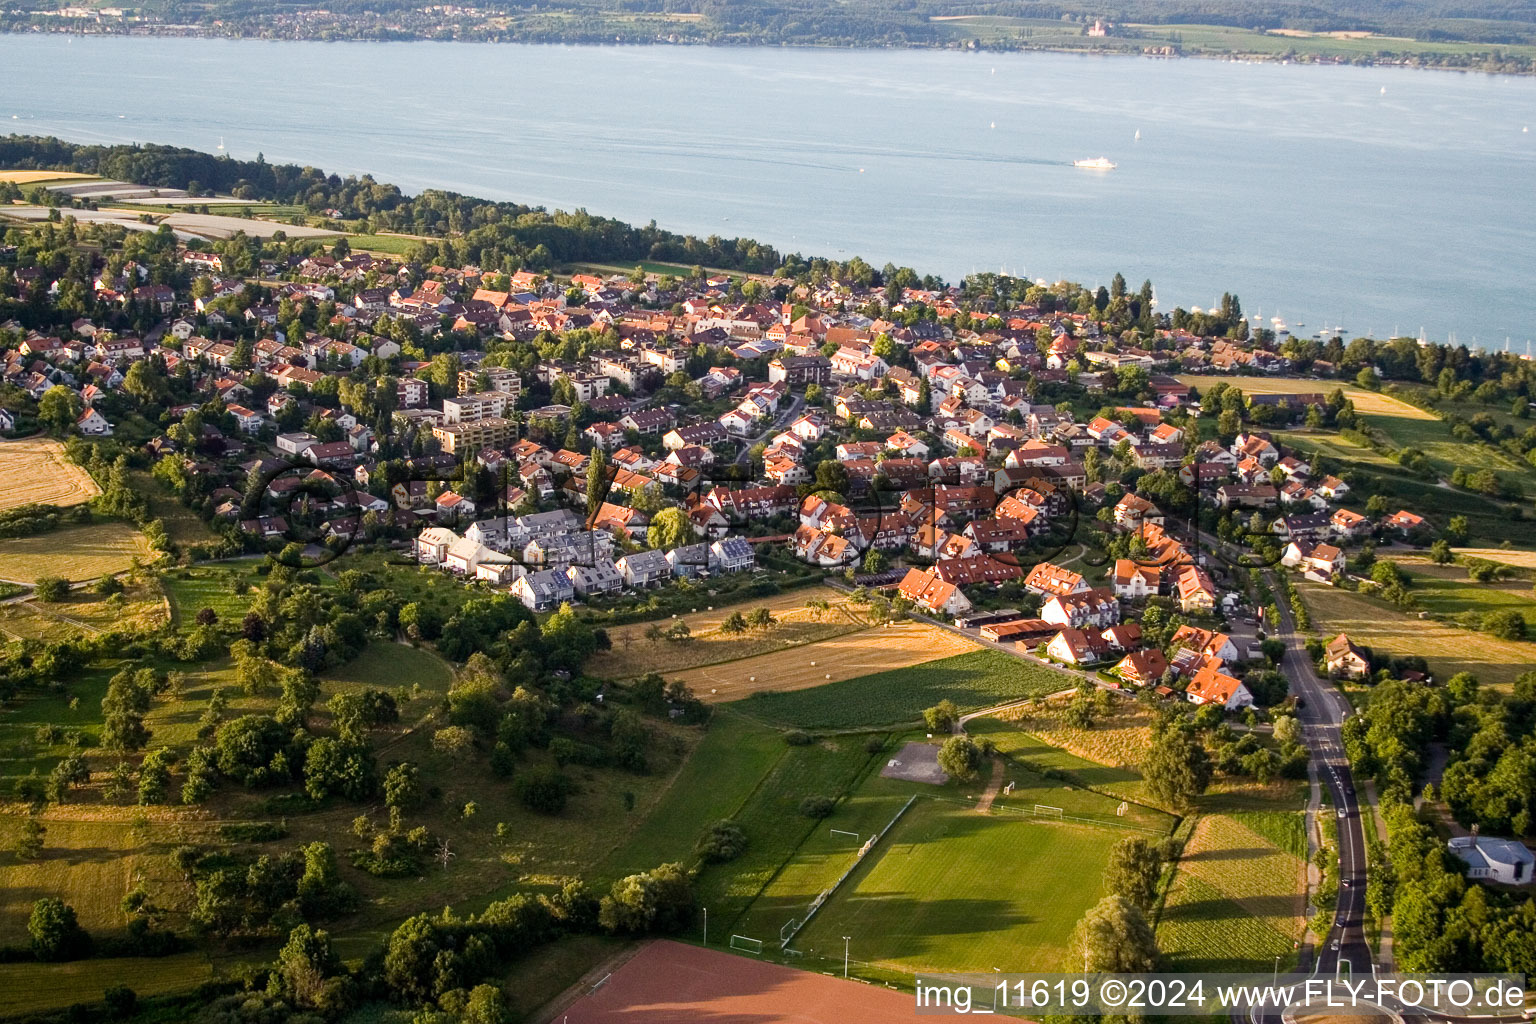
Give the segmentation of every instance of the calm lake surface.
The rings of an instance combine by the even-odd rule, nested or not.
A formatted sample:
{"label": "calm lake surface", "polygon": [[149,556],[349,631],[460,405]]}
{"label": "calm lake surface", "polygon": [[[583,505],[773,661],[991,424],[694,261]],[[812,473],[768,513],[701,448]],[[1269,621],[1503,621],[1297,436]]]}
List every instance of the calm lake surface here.
{"label": "calm lake surface", "polygon": [[[1536,131],[1536,80],[1439,72],[1027,54],[764,49],[551,47],[441,43],[321,43],[0,35],[0,128],[92,142],[165,142],[213,151],[222,137],[231,154],[375,175],[412,191],[432,187],[620,217],[691,233],[752,236],[787,251],[904,264],[954,280],[975,269],[1105,284],[1117,269],[1135,286],[1152,278],[1162,307],[1212,304],[1224,289],[1239,293],[1249,314],[1282,315],[1300,335],[1340,323],[1355,333],[1409,333],[1522,350],[1536,332]],[[1119,165],[1113,172],[1074,169],[1072,160],[1103,156]]]}

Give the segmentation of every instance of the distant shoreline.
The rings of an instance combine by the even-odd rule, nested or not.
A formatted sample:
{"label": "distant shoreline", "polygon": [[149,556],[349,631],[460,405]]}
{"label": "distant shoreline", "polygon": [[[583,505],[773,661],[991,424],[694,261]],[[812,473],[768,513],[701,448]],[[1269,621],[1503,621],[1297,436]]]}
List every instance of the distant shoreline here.
{"label": "distant shoreline", "polygon": [[[1371,34],[1363,38],[1389,43],[1409,42],[1421,46],[1441,45],[1469,49],[1459,57],[1498,61],[1494,67],[1450,62],[1459,56],[1450,50],[1426,50],[1418,55],[1395,53],[1381,56],[1360,53],[1347,58],[1314,52],[1268,53],[1249,50],[1156,47],[1156,37],[1111,37],[1123,42],[1146,41],[1146,48],[993,43],[981,46],[927,42],[847,44],[835,41],[817,42],[681,38],[527,38],[467,33],[445,38],[414,32],[386,36],[374,35],[264,34],[217,30],[195,25],[136,25],[120,30],[45,28],[26,23],[0,25],[0,34],[60,36],[87,38],[171,38],[266,42],[359,43],[383,44],[438,43],[608,48],[681,47],[727,49],[885,51],[926,51],[981,55],[1046,53],[1087,57],[1136,58],[1159,60],[1193,59],[1262,64],[1442,71],[1521,77],[1536,77],[1536,57],[1510,57],[1509,50],[1534,49],[1522,44],[1496,44],[1461,41],[1438,41],[1433,44]],[[1332,38],[1326,35],[1290,36],[1277,32],[1255,33],[1256,37],[1303,44],[1311,38]],[[1171,24],[1156,27],[1177,33],[1202,27]],[[1426,61],[1423,57],[1438,57],[1444,60]]]}

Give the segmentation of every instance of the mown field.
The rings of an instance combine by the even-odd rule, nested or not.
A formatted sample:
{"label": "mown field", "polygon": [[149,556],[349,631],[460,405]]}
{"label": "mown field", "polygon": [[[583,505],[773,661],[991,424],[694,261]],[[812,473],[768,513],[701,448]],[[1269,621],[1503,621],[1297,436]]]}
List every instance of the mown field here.
{"label": "mown field", "polygon": [[104,990],[125,984],[142,998],[190,989],[211,978],[212,968],[207,955],[197,952],[189,952],[164,958],[94,959],[57,964],[21,963],[0,964],[0,1014],[8,1017],[54,1009],[76,1002],[88,1003],[100,999]]}
{"label": "mown field", "polygon": [[1468,558],[1479,558],[1502,563],[1524,569],[1536,569],[1536,551],[1530,551],[1492,547],[1484,548],[1458,548],[1456,554]]}
{"label": "mown field", "polygon": [[85,503],[99,494],[100,490],[84,469],[69,461],[60,442],[47,438],[23,438],[14,440],[0,441],[0,511],[30,504],[40,504],[64,507]]}
{"label": "mown field", "polygon": [[[591,658],[585,670],[601,678],[632,678],[650,672],[676,673],[688,669],[728,662],[827,640],[869,627],[862,607],[848,602],[846,594],[823,587],[796,589],[762,598],[708,608],[677,617],[690,629],[690,639],[680,642],[646,636],[654,627],[669,628],[674,620],[623,625],[608,629],[612,648]],[[732,635],[719,630],[725,619],[736,612],[744,616],[766,607],[777,621],[770,628]],[[809,607],[809,601],[828,601],[826,612]]]}
{"label": "mown field", "polygon": [[20,184],[35,184],[48,182],[72,180],[76,182],[95,179],[96,175],[77,172],[69,172],[49,170],[0,170],[0,180]]}
{"label": "mown field", "polygon": [[1386,602],[1319,584],[1303,582],[1297,586],[1312,618],[1315,632],[1330,637],[1344,631],[1357,642],[1384,653],[1425,657],[1437,679],[1443,681],[1458,672],[1471,672],[1486,684],[1509,685],[1536,660],[1536,646],[1525,642],[1500,640],[1491,636],[1402,612]]}
{"label": "mown field", "polygon": [[[1253,971],[1272,963],[1275,956],[1290,957],[1305,928],[1304,860],[1237,819],[1224,815],[1207,815],[1199,820],[1187,844],[1158,923],[1157,934],[1160,949],[1174,970]],[[1294,829],[1288,825],[1280,837],[1293,844]]]}
{"label": "mown field", "polygon": [[764,654],[682,672],[666,672],[667,677],[681,679],[706,701],[727,702],[761,693],[772,694],[806,690],[882,672],[904,669],[977,650],[974,644],[960,636],[930,624],[908,621],[842,633],[809,645],[789,646]]}
{"label": "mown field", "polygon": [[948,698],[967,711],[1007,701],[1046,694],[1066,688],[1073,681],[1063,673],[986,648],[904,667],[788,692],[760,692],[729,707],[770,724],[815,729],[841,729],[917,721],[923,709]]}
{"label": "mown field", "polygon": [[236,581],[250,583],[247,575],[220,568],[177,568],[164,573],[161,578],[161,584],[168,600],[173,620],[179,628],[190,628],[197,613],[206,608],[212,609],[221,622],[239,622],[249,610],[252,599],[251,591],[236,593]]}
{"label": "mown field", "polygon": [[142,534],[130,524],[119,522],[103,522],[64,528],[41,534],[0,540],[0,579],[29,584],[44,576],[59,576],[71,581],[84,581],[129,570],[135,558],[144,563],[153,560],[155,554]]}
{"label": "mown field", "polygon": [[49,642],[58,641],[83,632],[101,632],[125,626],[143,629],[155,628],[167,620],[167,604],[159,590],[152,585],[131,586],[120,595],[105,597],[82,590],[72,591],[64,602],[46,603],[34,600],[0,605],[0,634],[14,639],[31,639]]}

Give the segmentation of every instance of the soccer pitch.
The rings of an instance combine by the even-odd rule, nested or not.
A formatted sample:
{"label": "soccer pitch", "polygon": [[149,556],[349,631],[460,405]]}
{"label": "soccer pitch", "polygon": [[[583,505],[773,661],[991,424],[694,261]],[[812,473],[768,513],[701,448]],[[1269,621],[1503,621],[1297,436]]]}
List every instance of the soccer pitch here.
{"label": "soccer pitch", "polygon": [[1009,814],[981,814],[966,803],[922,796],[791,944],[818,970],[819,960],[841,961],[847,935],[850,959],[897,971],[1034,971],[1064,968],[1070,935],[1078,920],[1102,895],[1101,876],[1111,848],[1123,834],[1110,828],[1033,820]]}

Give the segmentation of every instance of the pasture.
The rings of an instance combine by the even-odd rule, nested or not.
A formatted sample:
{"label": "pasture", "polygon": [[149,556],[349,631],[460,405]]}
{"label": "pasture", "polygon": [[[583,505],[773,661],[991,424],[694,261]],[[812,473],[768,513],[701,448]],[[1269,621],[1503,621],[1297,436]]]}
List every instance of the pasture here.
{"label": "pasture", "polygon": [[[1274,956],[1288,957],[1305,929],[1304,860],[1234,817],[1209,814],[1198,821],[1179,862],[1157,926],[1159,946],[1173,970],[1254,971],[1271,964]],[[1294,826],[1285,826],[1286,843],[1294,842]]]}
{"label": "pasture", "polygon": [[[1536,595],[1529,580],[1520,579],[1499,581],[1477,582],[1470,579],[1464,565],[1437,565],[1424,558],[1394,559],[1412,580],[1412,592],[1422,608],[1434,615],[1452,617],[1483,614],[1511,609],[1520,613],[1526,622],[1529,636],[1536,637]],[[1536,662],[1536,649],[1530,657]]]}
{"label": "pasture", "polygon": [[83,526],[65,528],[42,534],[0,540],[0,577],[13,582],[30,584],[45,576],[59,576],[74,582],[90,580],[128,570],[135,559],[145,563],[156,557],[144,536],[133,525],[120,522],[102,522]]}
{"label": "pasture", "polygon": [[978,814],[969,803],[920,798],[795,940],[793,947],[826,963],[840,959],[847,934],[853,958],[879,968],[907,973],[922,971],[1061,970],[1069,967],[1068,938],[1079,919],[1101,897],[1101,878],[1116,832],[1096,827]]}
{"label": "pasture", "polygon": [[1521,673],[1529,670],[1536,648],[1525,642],[1500,640],[1491,636],[1402,612],[1385,602],[1348,591],[1303,581],[1297,587],[1314,623],[1315,632],[1330,637],[1344,631],[1357,642],[1385,654],[1424,656],[1436,678],[1442,681],[1461,671],[1472,672],[1485,684],[1508,685]]}
{"label": "pasture", "polygon": [[222,623],[239,622],[250,608],[252,596],[250,591],[236,592],[236,581],[248,582],[245,576],[221,568],[182,568],[168,571],[161,578],[174,621],[180,629],[190,629],[196,616],[203,609],[211,609]]}
{"label": "pasture", "polygon": [[[818,654],[816,667],[809,666],[810,652],[796,652],[795,657],[807,659],[801,668],[771,664],[762,671],[775,671],[773,692],[760,691],[730,708],[767,723],[808,729],[847,729],[917,721],[923,709],[947,698],[964,710],[975,710],[1008,701],[1055,692],[1071,685],[1073,678],[1041,665],[988,649],[974,650],[912,665],[912,649],[893,659],[885,656],[895,645],[883,646],[851,653],[859,666],[896,663],[904,666],[862,675],[848,670],[840,681],[817,680],[819,675],[832,673],[833,666]],[[933,649],[915,640],[913,646],[918,653]],[[709,686],[690,680],[696,691],[706,693]],[[734,670],[746,674],[748,662],[734,664]],[[879,640],[892,630],[878,630]],[[811,688],[792,689],[796,684]]]}
{"label": "pasture", "polygon": [[977,650],[968,640],[929,624],[910,621],[840,633],[811,644],[783,647],[772,652],[681,672],[666,672],[667,677],[682,679],[704,700],[714,702],[732,701],[762,693],[787,693],[928,662]]}
{"label": "pasture", "polygon": [[102,492],[84,469],[67,460],[63,444],[53,439],[37,437],[0,441],[0,511],[31,504],[51,505],[63,507],[86,503]]}

